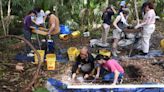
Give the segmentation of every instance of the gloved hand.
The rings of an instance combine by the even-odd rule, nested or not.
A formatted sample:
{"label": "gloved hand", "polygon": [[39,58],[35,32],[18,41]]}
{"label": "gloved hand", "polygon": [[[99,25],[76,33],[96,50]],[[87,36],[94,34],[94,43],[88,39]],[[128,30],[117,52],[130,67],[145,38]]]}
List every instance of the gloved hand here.
{"label": "gloved hand", "polygon": [[82,64],[78,65],[78,68],[81,68],[82,65],[80,65]]}
{"label": "gloved hand", "polygon": [[130,24],[128,25],[131,27],[134,25]]}
{"label": "gloved hand", "polygon": [[119,32],[122,32],[122,29],[118,29]]}
{"label": "gloved hand", "polygon": [[98,79],[99,77],[98,73],[97,75],[96,73],[95,79]]}
{"label": "gloved hand", "polygon": [[135,29],[137,29],[141,27],[140,23],[139,25],[138,23],[135,27]]}

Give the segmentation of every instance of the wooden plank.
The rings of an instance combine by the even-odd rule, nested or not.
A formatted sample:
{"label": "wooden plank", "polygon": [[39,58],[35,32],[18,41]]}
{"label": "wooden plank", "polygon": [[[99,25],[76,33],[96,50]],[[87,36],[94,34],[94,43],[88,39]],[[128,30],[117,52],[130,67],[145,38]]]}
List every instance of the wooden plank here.
{"label": "wooden plank", "polygon": [[48,35],[48,32],[39,30],[32,30],[32,32],[37,34],[44,35],[44,36]]}
{"label": "wooden plank", "polygon": [[160,88],[164,87],[164,84],[146,84],[144,85],[145,84],[140,85],[142,84],[139,85],[129,84],[113,85],[99,85],[89,84],[91,85],[87,84],[85,85],[68,85],[67,88],[70,89],[96,89],[109,88]]}

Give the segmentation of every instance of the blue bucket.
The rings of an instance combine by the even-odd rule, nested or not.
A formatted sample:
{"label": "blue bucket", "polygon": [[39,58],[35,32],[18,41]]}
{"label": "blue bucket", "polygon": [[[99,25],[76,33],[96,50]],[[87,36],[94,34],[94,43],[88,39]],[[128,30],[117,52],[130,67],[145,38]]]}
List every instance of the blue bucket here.
{"label": "blue bucket", "polygon": [[71,31],[69,27],[64,25],[60,25],[60,34],[70,34],[71,32]]}

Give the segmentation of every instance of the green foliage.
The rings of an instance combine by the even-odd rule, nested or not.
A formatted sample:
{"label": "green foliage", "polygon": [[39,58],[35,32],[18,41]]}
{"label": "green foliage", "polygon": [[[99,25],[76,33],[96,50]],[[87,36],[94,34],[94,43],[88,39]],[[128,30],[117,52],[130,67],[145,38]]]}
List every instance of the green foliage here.
{"label": "green foliage", "polygon": [[45,88],[38,88],[34,91],[32,92],[50,92]]}
{"label": "green foliage", "polygon": [[[19,21],[21,21],[26,14],[27,14],[29,10],[31,10],[35,7],[39,7],[43,9],[44,10],[53,10],[53,7],[55,7],[55,11],[57,16],[59,17],[60,21],[61,24],[65,24],[67,21],[71,21],[75,23],[73,24],[79,24],[79,26],[85,25],[86,26],[90,26],[94,23],[102,23],[101,19],[102,11],[109,5],[114,5],[116,9],[119,9],[119,4],[121,0],[82,0],[12,0],[11,3],[11,14],[17,16],[16,20]],[[164,0],[148,0],[150,1],[154,1],[156,5],[156,12],[158,16],[164,17]],[[127,0],[128,4],[129,2],[129,7],[132,13],[130,19],[135,19],[134,6],[134,0]],[[8,15],[7,14],[7,8],[8,0],[2,0],[3,6],[4,16]],[[138,2],[138,8],[140,16],[141,16],[141,12],[140,9],[142,5],[145,0],[137,0]],[[17,24],[22,25],[17,22],[13,22],[13,23],[10,29],[16,27]],[[81,13],[85,8],[86,10],[86,12]],[[87,23],[82,23],[82,19],[85,22]]]}

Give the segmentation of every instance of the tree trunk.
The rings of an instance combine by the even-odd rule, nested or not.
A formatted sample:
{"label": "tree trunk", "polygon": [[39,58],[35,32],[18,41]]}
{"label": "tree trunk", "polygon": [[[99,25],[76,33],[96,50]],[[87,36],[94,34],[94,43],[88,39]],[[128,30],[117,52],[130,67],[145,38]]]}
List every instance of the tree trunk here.
{"label": "tree trunk", "polygon": [[137,24],[139,24],[139,18],[137,5],[137,1],[135,0],[134,1],[135,10],[136,16]]}
{"label": "tree trunk", "polygon": [[35,0],[33,0],[34,5],[35,4]]}
{"label": "tree trunk", "polygon": [[7,17],[8,23],[5,24],[7,24],[6,27],[6,33],[8,36],[9,32],[9,27],[11,20],[10,16],[11,14],[11,0],[9,0],[8,3],[8,8]]}
{"label": "tree trunk", "polygon": [[1,20],[4,32],[4,35],[8,35],[6,33],[6,27],[4,22],[3,11],[2,4],[2,0],[0,0],[0,8]]}

